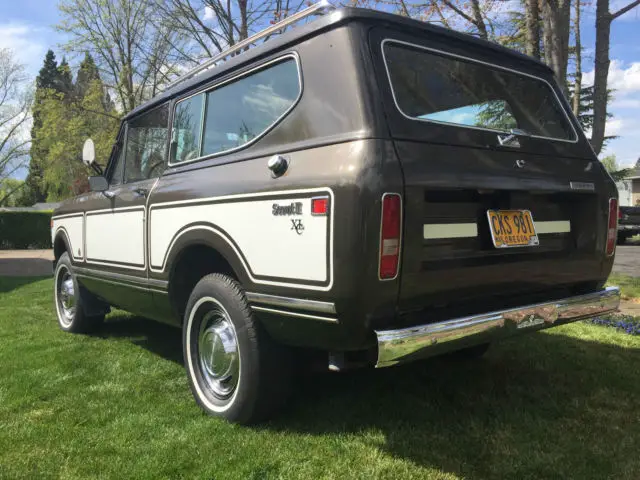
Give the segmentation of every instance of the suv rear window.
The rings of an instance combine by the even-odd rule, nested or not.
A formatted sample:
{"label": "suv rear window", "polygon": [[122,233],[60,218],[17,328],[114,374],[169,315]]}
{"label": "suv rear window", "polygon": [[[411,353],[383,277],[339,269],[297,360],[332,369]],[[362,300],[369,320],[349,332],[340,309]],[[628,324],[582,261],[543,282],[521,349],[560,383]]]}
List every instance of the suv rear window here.
{"label": "suv rear window", "polygon": [[512,130],[532,136],[572,141],[576,140],[576,135],[555,93],[547,82],[539,78],[464,58],[435,52],[427,48],[392,40],[384,40],[383,45],[384,58],[395,102],[400,111],[411,119],[507,132]]}

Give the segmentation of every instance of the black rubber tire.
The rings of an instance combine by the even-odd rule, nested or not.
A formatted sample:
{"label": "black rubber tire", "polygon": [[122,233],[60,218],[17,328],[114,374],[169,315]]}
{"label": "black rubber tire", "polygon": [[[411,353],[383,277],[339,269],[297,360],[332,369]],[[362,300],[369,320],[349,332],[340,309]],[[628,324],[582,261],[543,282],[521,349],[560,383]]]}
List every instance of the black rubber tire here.
{"label": "black rubber tire", "polygon": [[[90,293],[79,284],[75,275],[73,269],[68,253],[64,252],[61,256],[56,264],[54,275],[54,303],[59,326],[63,331],[73,333],[91,333],[98,329],[104,320],[105,314],[100,314],[91,316],[86,314],[85,303],[91,302]],[[60,277],[65,271],[69,272],[73,283],[75,303],[75,311],[71,320],[63,316],[58,298],[58,284]]]}
{"label": "black rubber tire", "polygon": [[469,347],[453,352],[453,356],[461,360],[472,360],[480,358],[486,354],[490,347],[490,343],[484,343]]}
{"label": "black rubber tire", "polygon": [[[222,274],[210,274],[200,280],[193,289],[186,307],[183,325],[183,351],[185,367],[191,390],[196,402],[207,414],[224,418],[231,422],[245,425],[256,423],[269,418],[285,404],[290,394],[292,363],[290,350],[272,340],[263,327],[255,318],[239,283],[230,277]],[[235,330],[240,365],[237,385],[232,393],[226,399],[216,395],[203,378],[202,369],[198,360],[198,338],[203,317],[207,310],[207,305],[213,308],[223,307]]]}

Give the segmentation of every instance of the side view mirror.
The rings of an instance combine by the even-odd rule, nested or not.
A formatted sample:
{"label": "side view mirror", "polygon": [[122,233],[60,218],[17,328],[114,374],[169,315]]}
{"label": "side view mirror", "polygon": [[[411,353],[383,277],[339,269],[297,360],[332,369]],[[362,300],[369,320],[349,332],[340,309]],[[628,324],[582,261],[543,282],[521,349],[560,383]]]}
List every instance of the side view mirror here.
{"label": "side view mirror", "polygon": [[89,176],[88,179],[89,183],[90,191],[95,192],[103,192],[108,190],[108,182],[104,176]]}
{"label": "side view mirror", "polygon": [[90,138],[85,141],[83,148],[82,155],[83,163],[88,167],[92,166],[95,161],[95,146],[93,140]]}

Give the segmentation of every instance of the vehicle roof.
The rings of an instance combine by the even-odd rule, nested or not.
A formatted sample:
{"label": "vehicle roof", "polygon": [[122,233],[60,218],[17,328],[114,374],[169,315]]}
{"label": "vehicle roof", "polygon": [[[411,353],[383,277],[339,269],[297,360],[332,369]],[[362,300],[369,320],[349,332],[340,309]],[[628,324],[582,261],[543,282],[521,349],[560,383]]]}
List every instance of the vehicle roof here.
{"label": "vehicle roof", "polygon": [[286,32],[246,51],[236,55],[203,72],[168,89],[132,110],[125,116],[125,120],[142,112],[207,83],[213,79],[235,69],[244,64],[252,62],[273,52],[293,44],[299,43],[304,39],[338,27],[346,23],[359,20],[422,31],[467,43],[519,61],[529,63],[545,70],[552,71],[547,65],[531,57],[516,51],[488,41],[463,33],[406,17],[375,10],[345,7],[330,12],[309,23],[292,28]]}

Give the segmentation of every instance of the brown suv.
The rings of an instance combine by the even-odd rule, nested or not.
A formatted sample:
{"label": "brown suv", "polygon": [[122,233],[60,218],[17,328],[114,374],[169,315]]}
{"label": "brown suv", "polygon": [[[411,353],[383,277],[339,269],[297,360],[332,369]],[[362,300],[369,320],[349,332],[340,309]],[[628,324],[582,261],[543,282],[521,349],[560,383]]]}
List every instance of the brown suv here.
{"label": "brown suv", "polygon": [[[263,419],[285,400],[291,374],[292,351],[322,352],[329,368],[337,370],[356,364],[388,366],[454,350],[480,355],[491,341],[517,333],[534,331],[617,309],[619,290],[602,287],[611,270],[616,239],[617,193],[613,182],[596,158],[547,66],[521,54],[447,29],[382,12],[315,5],[287,22],[323,12],[322,16],[248,50],[255,37],[225,53],[184,79],[126,116],[104,173],[90,178],[91,192],[70,200],[54,213],[52,232],[55,255],[55,297],[59,323],[64,331],[81,332],[97,327],[111,306],[181,327],[186,370],[195,399],[208,412],[242,424]],[[100,172],[88,140],[84,161]]]}

